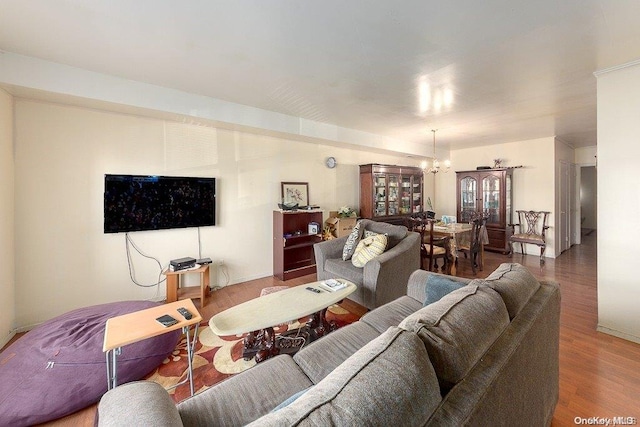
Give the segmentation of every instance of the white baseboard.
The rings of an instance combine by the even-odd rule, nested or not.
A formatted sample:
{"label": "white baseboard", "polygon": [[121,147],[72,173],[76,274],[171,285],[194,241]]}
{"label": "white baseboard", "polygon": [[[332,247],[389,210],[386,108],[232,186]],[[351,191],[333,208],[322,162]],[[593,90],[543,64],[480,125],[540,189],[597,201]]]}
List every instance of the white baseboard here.
{"label": "white baseboard", "polygon": [[18,333],[22,333],[27,332],[43,323],[44,322],[40,322],[35,324],[19,327],[13,332]]}
{"label": "white baseboard", "polygon": [[640,337],[639,337],[629,334],[615,330],[611,329],[598,325],[596,330],[603,333],[617,337],[623,339],[640,344]]}
{"label": "white baseboard", "polygon": [[[262,273],[264,274],[259,274],[248,276],[237,278],[233,280],[230,280],[230,281],[226,286],[232,285],[245,282],[263,278],[268,277],[274,275],[271,273]],[[225,286],[220,286],[223,287]]]}
{"label": "white baseboard", "polygon": [[16,335],[16,331],[14,330],[9,333],[8,336],[4,337],[1,339],[0,340],[0,348],[2,348]]}

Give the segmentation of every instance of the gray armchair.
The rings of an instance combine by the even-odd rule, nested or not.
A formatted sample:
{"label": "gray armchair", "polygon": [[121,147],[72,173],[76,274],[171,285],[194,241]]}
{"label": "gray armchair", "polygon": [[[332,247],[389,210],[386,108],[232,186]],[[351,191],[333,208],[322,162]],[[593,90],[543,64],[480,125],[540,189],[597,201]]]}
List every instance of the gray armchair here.
{"label": "gray armchair", "polygon": [[368,262],[363,268],[355,267],[350,260],[342,261],[342,254],[343,248],[348,236],[321,242],[314,245],[318,281],[332,278],[343,278],[356,284],[358,289],[348,298],[370,309],[376,308],[405,294],[408,279],[412,272],[420,268],[420,234],[413,232],[409,232],[406,227],[363,219],[361,223],[361,229],[368,230],[378,233],[387,233],[388,237],[387,251]]}

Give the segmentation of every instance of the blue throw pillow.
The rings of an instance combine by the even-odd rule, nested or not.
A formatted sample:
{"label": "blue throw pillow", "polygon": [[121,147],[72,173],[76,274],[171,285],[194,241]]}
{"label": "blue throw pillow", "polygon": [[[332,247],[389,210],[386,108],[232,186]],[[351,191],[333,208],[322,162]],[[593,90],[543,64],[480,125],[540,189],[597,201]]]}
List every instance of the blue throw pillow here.
{"label": "blue throw pillow", "polygon": [[443,276],[430,274],[426,282],[425,289],[426,297],[423,306],[426,306],[439,300],[449,293],[467,285],[465,283],[453,280]]}
{"label": "blue throw pillow", "polygon": [[304,394],[314,386],[311,386],[298,392],[291,396],[274,408],[271,412],[275,412],[278,411],[283,408],[286,407],[292,403]]}

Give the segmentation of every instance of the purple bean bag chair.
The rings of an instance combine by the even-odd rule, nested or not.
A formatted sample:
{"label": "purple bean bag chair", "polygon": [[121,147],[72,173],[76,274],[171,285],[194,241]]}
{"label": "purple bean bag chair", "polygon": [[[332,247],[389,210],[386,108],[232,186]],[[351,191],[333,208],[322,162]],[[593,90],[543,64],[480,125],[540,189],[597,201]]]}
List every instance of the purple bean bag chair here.
{"label": "purple bean bag chair", "polygon": [[[93,306],[72,311],[57,317],[38,326],[17,340],[0,354],[0,426],[23,426],[36,424],[60,418],[96,403],[107,390],[106,359],[103,349],[105,323],[109,318],[159,305],[148,301],[126,301]],[[156,337],[125,346],[117,362],[118,384],[141,379],[159,365],[175,348],[181,333],[177,330]]]}

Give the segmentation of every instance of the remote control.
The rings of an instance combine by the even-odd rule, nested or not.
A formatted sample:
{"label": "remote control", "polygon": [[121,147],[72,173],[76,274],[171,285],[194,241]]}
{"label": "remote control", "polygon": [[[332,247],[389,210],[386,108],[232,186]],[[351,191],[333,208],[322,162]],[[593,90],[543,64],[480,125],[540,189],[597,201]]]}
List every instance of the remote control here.
{"label": "remote control", "polygon": [[193,316],[187,309],[183,307],[179,307],[178,309],[177,307],[177,311],[187,320],[191,319]]}
{"label": "remote control", "polygon": [[307,290],[317,293],[321,293],[321,290],[311,287],[306,287]]}

